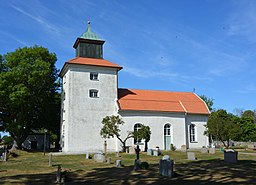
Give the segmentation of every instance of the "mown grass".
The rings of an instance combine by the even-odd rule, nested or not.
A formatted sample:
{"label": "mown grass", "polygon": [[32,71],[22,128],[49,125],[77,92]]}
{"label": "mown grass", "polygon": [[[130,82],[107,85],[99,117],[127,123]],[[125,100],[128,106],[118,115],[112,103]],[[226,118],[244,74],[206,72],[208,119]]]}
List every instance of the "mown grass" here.
{"label": "mown grass", "polygon": [[[95,162],[93,159],[87,160],[86,159],[85,155],[59,155],[53,156],[52,161],[53,166],[49,168],[48,163],[49,158],[48,154],[44,155],[40,152],[36,153],[20,151],[19,152],[17,157],[10,157],[7,162],[0,162],[0,184],[9,184],[13,183],[20,184],[53,184],[56,179],[55,173],[57,169],[56,165],[61,165],[62,169],[68,171],[69,175],[68,183],[89,183],[104,184],[103,180],[109,184],[152,184],[150,183],[163,184],[166,180],[166,178],[160,177],[158,171],[158,164],[162,156],[147,156],[146,153],[141,153],[140,156],[141,161],[149,162],[149,170],[143,170],[139,172],[134,172],[133,167],[136,156],[135,154],[120,153],[120,157],[116,157],[114,153],[107,154],[107,156],[111,158],[112,164]],[[177,184],[192,183],[196,184],[205,183],[211,184],[222,182],[221,179],[226,175],[228,179],[226,177],[225,183],[238,183],[246,182],[249,184],[256,181],[254,176],[256,167],[256,151],[250,151],[250,154],[243,154],[239,155],[239,164],[228,164],[223,162],[223,153],[219,151],[214,154],[204,154],[199,151],[195,151],[197,159],[196,161],[189,161],[185,152],[175,151],[164,151],[162,155],[169,155],[175,164],[174,167],[177,177],[170,179]],[[120,168],[115,168],[115,161],[120,158],[124,167]],[[249,172],[243,173],[247,168]],[[245,153],[249,151],[241,151]]]}

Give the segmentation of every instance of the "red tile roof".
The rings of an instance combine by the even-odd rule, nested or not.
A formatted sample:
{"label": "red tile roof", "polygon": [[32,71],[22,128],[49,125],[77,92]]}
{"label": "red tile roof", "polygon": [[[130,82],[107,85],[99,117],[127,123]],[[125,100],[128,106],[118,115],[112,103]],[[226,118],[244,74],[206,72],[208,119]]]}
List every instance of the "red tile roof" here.
{"label": "red tile roof", "polygon": [[67,62],[67,63],[72,64],[74,64],[89,65],[96,66],[111,67],[115,68],[122,69],[122,67],[118,65],[103,59],[89,58],[79,57],[77,57],[68,61]]}
{"label": "red tile roof", "polygon": [[107,67],[116,68],[121,71],[122,67],[118,65],[108,61],[108,60],[92,58],[77,57],[75,58],[70,60],[66,62],[62,69],[61,68],[60,76],[62,76],[62,73],[64,69],[67,64],[76,64],[81,65],[98,66]]}
{"label": "red tile roof", "polygon": [[181,112],[195,114],[210,114],[210,113],[204,101],[199,98],[196,94],[188,92],[169,92],[165,91],[147,90],[122,89],[118,89],[118,102],[121,110],[128,110],[149,111],[172,112]]}

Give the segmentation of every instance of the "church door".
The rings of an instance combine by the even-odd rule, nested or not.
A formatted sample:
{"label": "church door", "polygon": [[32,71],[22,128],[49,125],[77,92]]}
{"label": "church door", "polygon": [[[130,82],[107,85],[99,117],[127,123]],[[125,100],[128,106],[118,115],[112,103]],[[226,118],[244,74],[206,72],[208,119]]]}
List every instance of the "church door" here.
{"label": "church door", "polygon": [[164,146],[165,144],[164,149],[166,150],[170,150],[171,140],[171,126],[168,124],[167,123],[164,127]]}

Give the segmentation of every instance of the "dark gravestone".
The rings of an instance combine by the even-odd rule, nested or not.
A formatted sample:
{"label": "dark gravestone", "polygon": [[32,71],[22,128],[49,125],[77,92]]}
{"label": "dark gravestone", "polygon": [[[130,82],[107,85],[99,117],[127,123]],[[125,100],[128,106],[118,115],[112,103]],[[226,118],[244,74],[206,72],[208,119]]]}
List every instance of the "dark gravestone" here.
{"label": "dark gravestone", "polygon": [[160,175],[170,177],[174,176],[173,175],[173,160],[170,160],[169,156],[165,156],[160,160],[159,167],[159,171]]}
{"label": "dark gravestone", "polygon": [[135,159],[134,166],[134,171],[140,170],[141,168],[141,161],[139,159]]}
{"label": "dark gravestone", "polygon": [[238,159],[237,160],[238,154],[238,152],[233,150],[225,150],[224,153],[224,161],[230,163],[237,163]]}

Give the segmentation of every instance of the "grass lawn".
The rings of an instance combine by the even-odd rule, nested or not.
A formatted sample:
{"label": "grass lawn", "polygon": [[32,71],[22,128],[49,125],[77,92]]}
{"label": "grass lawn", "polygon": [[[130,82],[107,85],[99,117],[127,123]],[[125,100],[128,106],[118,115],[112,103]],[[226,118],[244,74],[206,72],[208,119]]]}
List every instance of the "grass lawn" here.
{"label": "grass lawn", "polygon": [[[184,184],[256,184],[256,151],[239,151],[239,162],[236,164],[231,164],[223,162],[223,153],[219,151],[215,154],[201,154],[200,152],[196,152],[197,161],[188,161],[185,153],[177,151],[173,152],[168,151],[164,151],[164,154],[170,155],[171,159],[174,160],[174,166],[175,176],[172,178],[163,177],[159,175],[159,160],[163,157],[147,156],[145,152],[140,155],[141,161],[145,161],[149,163],[149,170],[132,171],[135,157],[135,154],[120,154],[120,157],[117,157],[113,154],[107,154],[112,160],[112,164],[94,162],[94,159],[86,160],[84,155],[63,155],[53,156],[53,165],[61,164],[62,169],[67,171],[67,179],[65,184]],[[48,153],[44,156],[42,152],[35,153],[31,153],[20,151],[17,157],[10,157],[7,162],[0,162],[0,184],[55,184],[57,166],[48,167]],[[120,168],[115,168],[115,160],[121,159],[124,167]]]}

